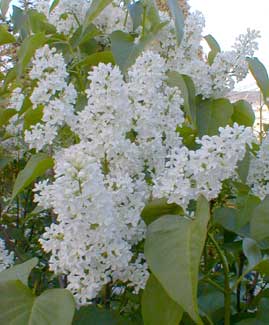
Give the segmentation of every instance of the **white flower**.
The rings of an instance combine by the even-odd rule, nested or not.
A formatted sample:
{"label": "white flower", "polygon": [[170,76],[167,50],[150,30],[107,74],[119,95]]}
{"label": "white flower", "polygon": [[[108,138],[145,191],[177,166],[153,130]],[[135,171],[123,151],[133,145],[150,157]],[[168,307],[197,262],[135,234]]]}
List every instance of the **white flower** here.
{"label": "white flower", "polygon": [[11,96],[9,103],[9,108],[12,109],[16,110],[18,113],[21,109],[24,101],[25,96],[24,95],[21,88],[15,88],[12,93]]}
{"label": "white flower", "polygon": [[9,253],[6,249],[4,240],[0,238],[0,272],[8,268],[14,264],[14,253],[12,252]]}
{"label": "white flower", "polygon": [[263,141],[258,152],[256,157],[253,156],[251,160],[247,182],[251,187],[254,194],[258,196],[262,201],[266,195],[269,195],[269,138],[268,133],[266,137]]}
{"label": "white flower", "polygon": [[213,136],[203,136],[201,140],[197,139],[196,142],[201,146],[197,151],[188,150],[184,147],[172,150],[172,152],[167,163],[167,167],[162,176],[157,179],[154,188],[154,195],[161,198],[166,197],[169,203],[176,203],[180,205],[185,209],[188,207],[190,200],[195,200],[202,194],[209,200],[217,198],[222,188],[222,182],[226,179],[236,176],[236,167],[238,162],[244,158],[246,151],[246,145],[251,146],[255,140],[251,128],[247,128],[234,124],[233,128],[229,126],[219,129],[220,134]]}
{"label": "white flower", "polygon": [[43,106],[43,116],[40,122],[32,126],[30,130],[25,130],[25,142],[28,143],[30,148],[34,148],[40,151],[45,146],[49,144],[51,145],[58,133],[58,129],[66,123],[70,124],[75,120],[73,112],[77,94],[73,85],[67,83],[68,75],[62,54],[57,53],[55,48],[50,49],[48,45],[45,46],[37,50],[33,62],[33,66],[29,74],[32,80],[38,80],[37,85],[34,89],[30,98],[33,104],[33,107]]}

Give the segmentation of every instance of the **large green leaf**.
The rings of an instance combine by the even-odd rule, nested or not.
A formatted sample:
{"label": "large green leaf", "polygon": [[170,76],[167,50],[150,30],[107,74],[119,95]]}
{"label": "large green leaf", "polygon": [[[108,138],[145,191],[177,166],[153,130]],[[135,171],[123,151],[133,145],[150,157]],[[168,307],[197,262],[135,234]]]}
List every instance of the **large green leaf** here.
{"label": "large green leaf", "polygon": [[238,194],[236,205],[236,208],[221,207],[214,210],[214,218],[215,222],[219,224],[226,229],[233,232],[237,234],[244,235],[249,234],[249,230],[244,228],[250,222],[253,212],[260,202],[259,198],[253,195],[247,193],[245,194]]}
{"label": "large green leaf", "polygon": [[18,58],[17,71],[18,75],[21,75],[29,63],[33,56],[36,50],[44,45],[46,41],[45,32],[41,32],[30,36],[24,40],[18,52]]}
{"label": "large green leaf", "polygon": [[51,289],[46,291],[36,298],[30,289],[24,285],[18,280],[14,281],[0,282],[0,324],[25,325],[71,325],[75,309],[75,304],[71,293],[65,289]]}
{"label": "large green leaf", "polygon": [[252,237],[258,241],[260,241],[264,239],[269,238],[269,196],[266,196],[264,200],[254,209],[250,223],[250,229]]}
{"label": "large green leaf", "polygon": [[12,109],[5,109],[0,107],[0,127],[2,127],[2,126],[7,124],[10,118],[13,116],[17,113],[16,110]]}
{"label": "large green leaf", "polygon": [[262,254],[257,242],[254,240],[250,238],[244,238],[243,241],[243,246],[242,244],[244,255],[247,257],[248,261],[248,268],[252,269],[253,268],[257,265],[259,264],[262,259]]}
{"label": "large green leaf", "polygon": [[169,72],[168,73],[168,78],[167,82],[170,87],[178,87],[181,91],[182,95],[184,99],[184,110],[188,118],[188,119],[195,128],[196,124],[196,110],[195,91],[195,87],[192,80],[188,76],[184,75],[182,75],[179,73],[175,71],[171,71]]}
{"label": "large green leaf", "polygon": [[197,122],[198,132],[199,136],[207,135],[211,136],[217,134],[219,127],[224,127],[230,123],[233,112],[233,106],[228,99],[221,98],[223,99],[210,99],[198,101],[197,106]]}
{"label": "large green leaf", "polygon": [[4,25],[0,25],[0,46],[6,44],[15,42],[16,40],[14,36],[8,32]]}
{"label": "large green leaf", "polygon": [[218,324],[223,319],[224,305],[224,299],[223,292],[222,292],[218,289],[217,289],[210,284],[205,282],[200,282],[199,285],[198,294],[199,308],[212,320],[214,324]]}
{"label": "large green leaf", "polygon": [[155,37],[158,33],[167,23],[162,23],[155,26],[144,36],[140,39],[138,43],[134,43],[134,38],[132,35],[125,33],[121,31],[116,31],[112,33],[110,37],[111,41],[111,46],[113,55],[116,63],[124,74],[130,66],[134,64],[138,56],[142,53],[144,49]]}
{"label": "large green leaf", "polygon": [[31,184],[36,178],[42,176],[49,169],[53,167],[54,163],[53,159],[45,154],[43,153],[38,153],[30,158],[25,167],[18,175],[15,182],[13,189],[12,195],[12,199],[17,195],[25,188]]}
{"label": "large green leaf", "polygon": [[102,52],[98,52],[90,55],[86,57],[81,61],[78,64],[78,65],[87,71],[91,69],[92,66],[96,66],[100,63],[106,63],[104,64],[110,63],[115,64],[113,55],[111,51],[104,51]]}
{"label": "large green leaf", "polygon": [[97,306],[85,306],[76,311],[72,324],[73,325],[128,325],[132,323],[129,320],[125,319],[111,310],[106,309],[102,308],[98,308]]}
{"label": "large green leaf", "polygon": [[51,34],[56,33],[56,28],[48,22],[45,15],[41,13],[34,10],[29,10],[28,13],[28,19],[31,29],[33,33],[38,33],[43,32],[46,34]]}
{"label": "large green leaf", "polygon": [[27,12],[19,7],[14,5],[12,7],[12,13],[11,20],[13,24],[14,33],[15,32],[19,32],[20,36],[21,39],[23,40],[28,36],[30,35],[30,27],[28,23],[28,19]]}
{"label": "large green leaf", "polygon": [[23,284],[27,285],[28,283],[28,279],[29,275],[33,268],[37,265],[38,261],[38,259],[37,258],[33,258],[21,264],[16,265],[8,269],[1,272],[0,273],[0,282],[14,280],[20,280]]}
{"label": "large green leaf", "polygon": [[181,8],[180,9],[179,1],[177,0],[167,0],[167,2],[173,18],[174,19],[176,34],[178,45],[180,45],[184,35],[184,15]]}
{"label": "large green leaf", "polygon": [[258,58],[254,57],[255,58],[249,58],[247,59],[249,66],[249,68],[251,72],[257,83],[257,84],[261,91],[263,95],[265,103],[266,102],[268,102],[269,94],[269,80],[267,71],[265,67],[262,63]]}
{"label": "large green leaf", "polygon": [[198,276],[200,260],[204,246],[207,233],[207,225],[210,217],[209,206],[208,202],[204,197],[200,197],[198,201],[194,220],[190,220],[183,217],[173,216],[164,216],[149,225],[145,245],[145,254],[150,268],[153,273],[171,298],[181,306],[183,310],[187,312],[197,324],[201,324],[201,320],[198,314],[197,296]]}
{"label": "large green leaf", "polygon": [[212,65],[214,61],[214,60],[217,55],[221,50],[221,49],[218,43],[214,37],[210,34],[209,34],[204,37],[204,38],[208,44],[211,50],[208,55],[208,61],[210,65]]}
{"label": "large green leaf", "polygon": [[166,199],[155,199],[146,204],[141,214],[141,216],[147,225],[151,223],[162,216],[167,215],[182,215],[183,211],[181,207],[174,203],[172,204],[168,204]]}
{"label": "large green leaf", "polygon": [[152,274],[148,280],[148,281],[142,297],[142,310],[144,325],[178,325],[183,315],[183,311],[181,307],[173,300],[169,296],[155,277]]}
{"label": "large green leaf", "polygon": [[244,100],[240,100],[234,103],[233,102],[234,111],[232,117],[233,122],[236,122],[240,125],[248,126],[252,127],[255,121],[255,114],[253,110],[251,104]]}

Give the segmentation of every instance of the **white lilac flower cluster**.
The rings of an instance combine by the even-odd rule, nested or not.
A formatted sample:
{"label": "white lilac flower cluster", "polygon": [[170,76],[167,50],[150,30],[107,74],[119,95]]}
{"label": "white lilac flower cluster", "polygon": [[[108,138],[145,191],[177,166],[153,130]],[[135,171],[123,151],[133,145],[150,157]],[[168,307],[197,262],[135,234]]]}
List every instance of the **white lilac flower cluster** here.
{"label": "white lilac flower cluster", "polygon": [[[205,98],[213,97],[217,98],[225,96],[234,88],[236,82],[243,80],[246,76],[248,71],[248,66],[246,60],[246,56],[253,56],[258,47],[257,38],[260,37],[259,32],[248,29],[245,35],[241,35],[237,38],[232,51],[219,52],[211,66],[203,56],[201,44],[203,37],[202,33],[205,25],[205,20],[201,12],[196,11],[189,14],[185,20],[184,35],[180,45],[181,46],[177,46],[175,28],[170,16],[165,12],[159,13],[162,22],[168,22],[166,26],[159,32],[155,41],[151,44],[150,48],[160,54],[167,60],[167,64],[169,68],[191,77],[194,82],[197,94],[201,95]],[[68,34],[78,28],[80,23],[84,21],[87,11],[90,7],[92,1],[81,0],[79,1],[61,0],[54,9],[50,11],[50,0],[43,0],[38,2],[36,9],[44,13],[52,24],[56,26],[58,32]],[[105,34],[109,34],[116,30],[132,31],[132,22],[120,0],[113,0],[101,13],[94,21],[95,25]],[[142,36],[142,33],[137,39]]]}
{"label": "white lilac flower cluster", "polygon": [[176,131],[177,124],[182,124],[184,117],[180,107],[183,102],[178,89],[168,87],[166,83],[165,62],[160,56],[151,52],[146,52],[137,61],[133,68],[129,71],[128,82],[125,81],[118,67],[114,67],[110,64],[100,64],[89,73],[90,85],[88,91],[88,104],[78,115],[73,129],[80,138],[80,143],[62,151],[56,155],[55,181],[51,184],[45,183],[36,185],[36,201],[45,208],[52,208],[57,215],[58,224],[52,224],[41,240],[44,250],[53,254],[50,261],[51,269],[57,273],[61,272],[68,275],[68,287],[74,294],[79,304],[85,304],[96,296],[104,284],[121,280],[133,287],[135,292],[144,287],[148,276],[147,266],[142,254],[133,257],[132,248],[145,237],[145,225],[140,214],[151,194],[146,179],[146,172],[152,179],[154,173],[163,171],[167,152],[177,143],[182,143]]}
{"label": "white lilac flower cluster", "polygon": [[15,88],[12,93],[10,98],[8,107],[11,109],[15,110],[17,113],[11,117],[8,124],[6,128],[6,130],[10,135],[17,136],[21,135],[23,130],[23,124],[19,117],[19,113],[22,107],[25,97],[21,88]]}
{"label": "white lilac flower cluster", "polygon": [[21,88],[18,87],[13,90],[9,99],[8,108],[13,110],[16,112],[9,120],[7,124],[5,129],[6,135],[2,141],[1,144],[2,147],[7,154],[15,158],[21,157],[24,153],[26,148],[25,147],[23,129],[23,118],[19,115],[22,108],[25,97]]}
{"label": "white lilac flower cluster", "polygon": [[[58,32],[67,35],[73,32],[82,24],[86,17],[88,11],[90,7],[94,0],[87,1],[85,0],[73,1],[75,0],[61,0],[55,7],[50,10],[51,2],[50,0],[43,0],[37,1],[36,8],[37,10],[45,15],[50,23],[55,26]],[[108,34],[117,29],[124,29],[126,24],[130,27],[130,18],[127,23],[125,21],[126,15],[126,11],[120,5],[122,1],[115,0],[105,8],[99,16],[94,21],[97,27],[104,33]]]}
{"label": "white lilac flower cluster", "polygon": [[248,177],[247,182],[251,188],[253,193],[258,196],[262,201],[269,193],[269,136],[268,133],[265,139],[264,139],[256,156],[257,157],[252,157],[250,165]]}
{"label": "white lilac flower cluster", "polygon": [[236,168],[238,161],[242,160],[246,153],[246,145],[247,143],[250,147],[255,140],[251,127],[246,128],[235,123],[233,127],[227,126],[224,128],[219,128],[219,135],[211,136],[205,136],[195,141],[201,146],[195,152],[184,147],[174,148],[168,158],[164,172],[161,176],[157,178],[153,190],[154,196],[160,198],[164,197],[168,198],[168,203],[176,203],[186,209],[191,200],[196,200],[202,194],[209,200],[217,197],[221,190],[223,181],[236,176]]}
{"label": "white lilac flower cluster", "polygon": [[50,0],[41,0],[36,3],[35,7],[39,12],[43,13],[47,17],[49,22],[56,27],[58,33],[62,33],[68,35],[71,31],[75,31],[79,27],[79,23],[82,23],[84,19],[91,2],[83,0],[61,0],[56,6],[53,10],[50,10],[51,2]]}
{"label": "white lilac flower cluster", "polygon": [[67,82],[69,76],[66,70],[66,65],[62,54],[57,53],[55,48],[50,49],[48,45],[45,46],[37,50],[34,57],[32,70],[30,71],[29,75],[32,80],[36,82],[36,86],[34,89],[30,98],[34,109],[43,108],[43,114],[42,121],[32,126],[30,130],[25,130],[25,142],[28,143],[30,148],[35,148],[40,151],[45,145],[51,144],[57,135],[58,128],[66,123],[71,123],[74,117],[73,112],[77,94],[75,89],[71,82],[69,85]]}
{"label": "white lilac flower cluster", "polygon": [[159,53],[167,59],[167,63],[170,68],[191,77],[195,85],[197,95],[201,95],[205,98],[213,97],[217,98],[225,96],[234,88],[236,82],[243,80],[246,76],[248,72],[248,66],[246,60],[247,56],[252,57],[258,48],[257,40],[260,36],[259,32],[248,29],[246,34],[239,35],[233,47],[233,51],[225,51],[217,54],[212,65],[209,64],[203,56],[201,45],[203,38],[202,33],[205,25],[205,21],[202,13],[196,11],[191,13],[186,17],[184,31],[184,35],[182,40],[180,46],[177,46],[174,24],[166,13],[161,13],[160,17],[162,21],[168,21],[168,24],[160,31],[156,41],[152,44],[151,48]]}
{"label": "white lilac flower cluster", "polygon": [[7,249],[6,248],[4,240],[0,238],[0,272],[6,269],[14,264],[14,253],[12,252],[9,253]]}
{"label": "white lilac flower cluster", "polygon": [[144,287],[148,276],[147,265],[142,254],[133,253],[133,248],[145,238],[146,227],[141,217],[141,213],[146,203],[152,196],[165,197],[171,202],[176,202],[186,209],[190,200],[195,199],[202,193],[209,199],[217,197],[221,189],[222,181],[235,175],[234,171],[238,161],[244,158],[246,144],[250,145],[253,139],[251,129],[236,125],[220,129],[220,135],[211,137],[206,136],[196,142],[202,147],[196,151],[188,150],[183,144],[176,128],[184,123],[184,114],[181,108],[183,101],[179,89],[167,86],[167,66],[164,58],[152,51],[146,51],[137,60],[124,77],[118,67],[101,63],[89,73],[90,86],[87,92],[88,102],[84,109],[75,115],[70,127],[80,139],[80,143],[59,151],[55,156],[55,180],[51,183],[47,181],[37,184],[35,200],[44,208],[51,208],[57,216],[57,224],[51,224],[40,241],[45,251],[51,253],[50,266],[54,272],[67,274],[68,288],[73,292],[79,305],[87,304],[98,294],[103,285],[120,281],[134,288],[135,293]]}

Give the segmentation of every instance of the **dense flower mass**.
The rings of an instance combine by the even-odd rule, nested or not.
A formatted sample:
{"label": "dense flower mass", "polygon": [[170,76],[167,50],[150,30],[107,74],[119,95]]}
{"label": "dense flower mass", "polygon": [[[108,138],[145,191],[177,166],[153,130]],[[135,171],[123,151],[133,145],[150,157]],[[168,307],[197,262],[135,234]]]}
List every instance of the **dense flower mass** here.
{"label": "dense flower mass", "polygon": [[[136,292],[144,288],[149,274],[146,261],[139,244],[145,239],[146,227],[140,213],[152,198],[163,198],[172,203],[180,205],[185,214],[189,213],[189,203],[203,194],[208,200],[217,198],[222,189],[223,181],[237,176],[237,164],[245,157],[247,144],[250,148],[254,140],[251,128],[236,124],[220,128],[218,134],[195,139],[198,150],[190,150],[184,143],[180,128],[189,124],[189,118],[184,109],[186,95],[169,82],[169,72],[173,71],[189,76],[193,80],[196,94],[203,98],[213,98],[225,96],[234,86],[235,82],[243,79],[247,73],[246,56],[252,56],[257,46],[256,39],[259,33],[249,30],[246,36],[239,36],[232,51],[217,53],[214,61],[209,64],[201,49],[202,34],[205,23],[203,15],[199,12],[190,13],[186,18],[184,35],[181,43],[178,47],[174,25],[168,14],[160,12],[160,21],[167,22],[144,52],[137,57],[134,64],[123,73],[118,65],[100,63],[96,66],[90,66],[89,73],[84,76],[82,90],[76,83],[78,61],[83,63],[84,58],[79,49],[75,59],[67,58],[56,45],[46,45],[36,50],[28,76],[31,84],[26,91],[33,111],[42,115],[39,121],[24,130],[19,115],[25,97],[21,88],[15,88],[9,106],[17,113],[10,120],[7,129],[13,135],[24,132],[24,139],[30,149],[47,151],[54,156],[55,164],[53,178],[35,184],[35,200],[43,209],[52,209],[56,221],[47,227],[40,241],[45,252],[50,254],[49,266],[53,272],[67,276],[67,288],[71,290],[80,306],[88,303],[98,295],[104,285],[124,282]],[[39,1],[36,7],[56,27],[59,39],[67,43],[68,37],[74,34],[85,20],[92,1],[70,1],[62,0],[54,8],[50,8],[50,1]],[[95,44],[98,49],[111,44],[110,33],[119,29],[125,32],[132,31],[132,36],[126,34],[131,46],[143,39],[144,28],[134,29],[125,7],[120,5],[122,1],[112,1],[93,22],[96,28]],[[75,140],[63,147],[57,137],[64,126]],[[258,186],[253,185],[253,192],[258,194]],[[262,148],[256,160],[263,155]],[[83,105],[77,105],[83,97]],[[255,173],[252,178],[260,180]],[[70,44],[72,56],[74,50]]]}
{"label": "dense flower mass", "polygon": [[269,138],[268,133],[265,139],[264,139],[258,152],[256,157],[252,157],[247,182],[251,186],[253,193],[259,197],[263,200],[269,193]]}
{"label": "dense flower mass", "polygon": [[51,49],[46,45],[42,48],[37,50],[33,62],[33,67],[30,73],[30,77],[32,80],[36,80],[37,84],[32,93],[30,98],[34,109],[41,108],[43,113],[42,121],[32,126],[30,130],[25,130],[25,141],[29,144],[30,148],[35,148],[40,150],[46,145],[52,143],[57,134],[58,128],[66,123],[71,121],[73,117],[73,106],[76,100],[77,94],[73,85],[67,82],[68,76],[63,56],[61,54],[57,53],[55,48]]}
{"label": "dense flower mass", "polygon": [[203,38],[203,30],[205,25],[205,21],[201,12],[196,11],[189,14],[185,21],[185,29],[183,38],[179,47],[177,43],[175,32],[174,25],[167,14],[161,12],[161,21],[170,21],[160,32],[157,38],[158,42],[154,42],[153,49],[157,51],[167,59],[167,65],[172,69],[189,76],[194,82],[196,89],[196,93],[206,98],[212,97],[219,98],[227,95],[230,91],[234,89],[235,83],[244,79],[248,72],[248,66],[246,61],[246,57],[252,57],[258,48],[257,40],[260,36],[259,32],[248,29],[246,34],[239,35],[235,42],[232,51],[223,51],[218,53],[215,58],[213,63],[211,64],[204,58],[201,45]]}
{"label": "dense flower mass", "polygon": [[180,91],[167,85],[166,67],[164,59],[156,53],[148,51],[143,53],[129,71],[126,82],[117,66],[100,64],[89,73],[90,86],[87,91],[88,102],[83,110],[79,112],[71,126],[80,139],[80,143],[60,152],[56,156],[55,181],[51,184],[46,182],[37,185],[36,201],[45,208],[52,208],[57,216],[58,224],[53,224],[48,228],[41,241],[45,251],[53,253],[50,262],[51,269],[57,273],[68,274],[68,287],[75,295],[79,304],[85,304],[97,295],[104,284],[120,280],[128,283],[137,291],[145,286],[148,274],[146,264],[137,262],[136,258],[143,259],[141,253],[138,258],[132,254],[132,247],[145,238],[145,225],[140,216],[143,209],[150,196],[163,197],[182,206],[186,210],[190,200],[197,199],[200,194],[204,194],[208,199],[216,198],[221,190],[223,180],[234,176],[237,162],[244,158],[246,144],[250,145],[253,140],[251,129],[237,126],[220,129],[220,135],[211,137],[206,136],[196,142],[202,147],[196,151],[188,150],[183,144],[176,128],[184,123],[184,114],[180,108],[183,103]]}
{"label": "dense flower mass", "polygon": [[0,237],[0,272],[4,270],[13,265],[14,261],[14,253],[12,252],[9,253],[5,246],[5,242]]}
{"label": "dense flower mass", "polygon": [[236,124],[232,127],[228,126],[224,128],[219,129],[220,134],[215,136],[205,136],[195,141],[201,146],[197,151],[188,150],[184,147],[178,148],[174,148],[169,157],[164,173],[157,180],[154,189],[154,196],[159,197],[167,197],[169,203],[176,203],[187,209],[190,200],[198,199],[199,195],[203,195],[209,200],[217,197],[221,190],[223,180],[236,176],[236,167],[238,162],[244,158],[246,151],[246,145],[251,146],[255,140],[251,128],[245,128]]}

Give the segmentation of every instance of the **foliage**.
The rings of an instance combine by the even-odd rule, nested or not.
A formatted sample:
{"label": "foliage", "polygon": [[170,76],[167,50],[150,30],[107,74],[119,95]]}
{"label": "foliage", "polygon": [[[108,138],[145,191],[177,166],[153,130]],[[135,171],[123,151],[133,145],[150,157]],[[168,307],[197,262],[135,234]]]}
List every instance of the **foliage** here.
{"label": "foliage", "polygon": [[[128,1],[75,1],[52,1],[24,2],[22,7],[13,6],[9,17],[10,1],[1,1],[0,45],[2,50],[0,73],[0,131],[1,135],[0,160],[0,324],[153,324],[268,324],[269,234],[269,137],[263,138],[265,131],[261,130],[259,144],[252,131],[255,118],[251,105],[243,99],[233,103],[226,96],[237,81],[243,80],[250,69],[261,91],[264,103],[268,105],[269,80],[266,69],[254,55],[259,34],[250,30],[236,40],[233,51],[223,52],[212,35],[202,36],[204,19],[199,12],[190,13],[185,19],[177,0],[166,1],[171,15],[159,11],[154,0]],[[200,44],[204,37],[211,49],[208,55],[202,52]]]}

